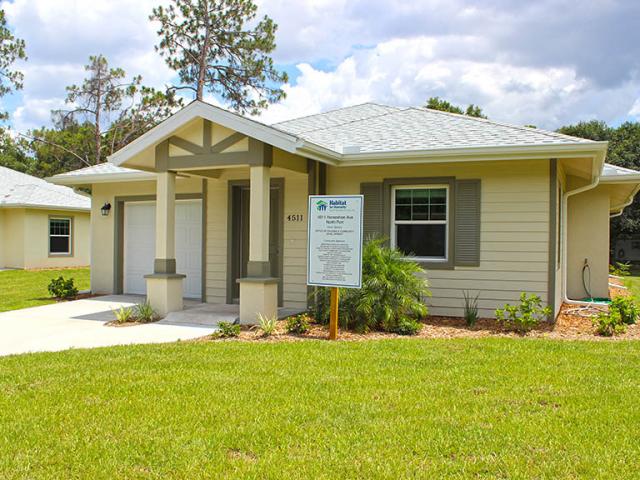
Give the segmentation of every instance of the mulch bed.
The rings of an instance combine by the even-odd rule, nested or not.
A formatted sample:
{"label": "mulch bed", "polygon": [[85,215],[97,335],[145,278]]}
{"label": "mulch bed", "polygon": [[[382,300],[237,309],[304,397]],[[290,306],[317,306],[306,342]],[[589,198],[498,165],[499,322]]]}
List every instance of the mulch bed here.
{"label": "mulch bed", "polygon": [[[472,327],[468,327],[463,318],[455,317],[429,316],[422,321],[423,327],[417,335],[409,337],[382,332],[357,333],[343,330],[339,331],[339,341],[357,341],[377,339],[406,338],[451,338],[516,337],[543,338],[563,340],[640,340],[640,324],[630,325],[625,333],[612,337],[603,337],[596,334],[590,317],[608,308],[604,306],[563,304],[555,323],[545,322],[524,335],[506,329],[494,319],[481,319]],[[263,336],[259,328],[243,326],[240,335],[234,338],[219,338],[205,337],[197,341],[237,341],[286,342],[313,339],[323,340],[328,338],[328,325],[311,324],[308,333],[301,335],[288,334],[285,329],[285,321],[280,321],[274,334],[267,337]],[[610,296],[627,296],[631,293],[624,287],[619,279],[610,278]]]}

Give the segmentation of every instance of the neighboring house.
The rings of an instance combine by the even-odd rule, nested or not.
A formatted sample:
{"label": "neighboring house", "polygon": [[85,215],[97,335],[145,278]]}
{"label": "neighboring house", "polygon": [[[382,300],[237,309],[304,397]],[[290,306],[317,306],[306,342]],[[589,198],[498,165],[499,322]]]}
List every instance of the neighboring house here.
{"label": "neighboring house", "polygon": [[[146,293],[161,313],[182,308],[182,295],[211,303],[239,303],[242,322],[255,322],[257,312],[272,314],[276,304],[291,308],[305,308],[308,300],[306,277],[308,194],[364,194],[364,234],[386,236],[392,245],[412,254],[426,268],[433,295],[428,301],[432,314],[461,316],[463,312],[463,291],[479,292],[480,315],[492,317],[497,306],[517,300],[521,291],[537,294],[557,312],[564,300],[585,298],[582,269],[586,258],[591,268],[590,293],[594,296],[608,296],[609,218],[630,203],[640,184],[640,173],[604,165],[607,144],[540,130],[425,109],[363,104],[268,126],[196,100],[109,158],[109,163],[53,177],[58,184],[92,187],[93,239],[92,290],[97,293]],[[111,215],[101,217],[100,208],[111,205]]]}
{"label": "neighboring house", "polygon": [[91,201],[89,197],[74,192],[71,188],[55,185],[38,178],[0,166],[0,268],[14,268],[23,269],[86,266],[90,264],[90,211]]}

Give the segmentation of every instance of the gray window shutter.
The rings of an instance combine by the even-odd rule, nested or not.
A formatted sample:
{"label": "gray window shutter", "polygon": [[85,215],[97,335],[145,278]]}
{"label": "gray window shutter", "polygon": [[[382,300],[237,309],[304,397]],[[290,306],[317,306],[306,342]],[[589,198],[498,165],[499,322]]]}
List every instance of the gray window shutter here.
{"label": "gray window shutter", "polygon": [[361,183],[361,192],[364,196],[363,217],[363,235],[365,242],[372,237],[384,237],[383,226],[383,183]]}
{"label": "gray window shutter", "polygon": [[472,179],[474,180],[457,180],[455,186],[455,215],[454,219],[455,229],[455,234],[454,257],[456,266],[480,266],[480,227],[481,205],[481,184],[480,180]]}

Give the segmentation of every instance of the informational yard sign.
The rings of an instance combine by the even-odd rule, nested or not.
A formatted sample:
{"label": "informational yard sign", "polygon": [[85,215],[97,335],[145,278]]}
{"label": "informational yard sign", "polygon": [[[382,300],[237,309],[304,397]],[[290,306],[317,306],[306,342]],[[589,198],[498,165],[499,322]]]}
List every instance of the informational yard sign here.
{"label": "informational yard sign", "polygon": [[363,207],[364,199],[362,195],[319,196],[313,195],[309,197],[308,212],[308,252],[307,285],[316,286],[355,288],[361,288],[362,282]]}

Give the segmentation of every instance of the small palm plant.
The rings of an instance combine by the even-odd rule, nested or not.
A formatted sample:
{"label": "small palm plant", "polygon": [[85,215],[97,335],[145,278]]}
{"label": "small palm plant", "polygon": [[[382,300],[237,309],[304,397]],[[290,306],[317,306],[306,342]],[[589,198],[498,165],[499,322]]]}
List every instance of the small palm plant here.
{"label": "small palm plant", "polygon": [[428,310],[423,298],[430,296],[427,280],[422,276],[425,272],[419,264],[409,259],[400,251],[383,245],[384,239],[374,239],[367,242],[363,248],[362,275],[362,289],[346,289],[341,291],[340,315],[347,320],[349,326],[357,330],[366,331],[373,329],[380,329],[396,333],[417,332],[420,326],[417,320],[427,315]]}

